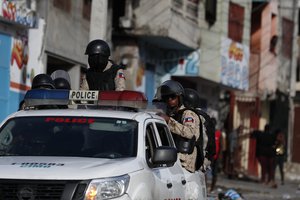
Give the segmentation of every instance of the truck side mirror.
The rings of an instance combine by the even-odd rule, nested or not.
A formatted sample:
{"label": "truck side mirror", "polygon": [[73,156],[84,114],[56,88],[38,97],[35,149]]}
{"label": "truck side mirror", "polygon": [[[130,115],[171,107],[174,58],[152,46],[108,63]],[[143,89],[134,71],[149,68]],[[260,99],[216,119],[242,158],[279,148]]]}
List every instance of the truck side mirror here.
{"label": "truck side mirror", "polygon": [[153,164],[158,165],[160,165],[165,164],[169,166],[170,164],[172,167],[177,160],[177,149],[173,147],[165,146],[161,146],[154,149],[154,154],[152,160]]}

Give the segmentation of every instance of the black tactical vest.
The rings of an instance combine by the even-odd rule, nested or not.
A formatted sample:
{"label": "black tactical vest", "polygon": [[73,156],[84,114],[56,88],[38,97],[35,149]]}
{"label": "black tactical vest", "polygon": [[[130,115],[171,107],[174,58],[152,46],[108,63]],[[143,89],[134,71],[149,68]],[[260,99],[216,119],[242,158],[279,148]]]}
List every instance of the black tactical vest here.
{"label": "black tactical vest", "polygon": [[116,88],[114,79],[115,79],[117,72],[120,69],[124,69],[122,68],[124,67],[113,64],[109,69],[103,72],[96,72],[90,69],[88,69],[86,76],[87,82],[90,90],[106,91],[111,90],[115,90],[115,88]]}

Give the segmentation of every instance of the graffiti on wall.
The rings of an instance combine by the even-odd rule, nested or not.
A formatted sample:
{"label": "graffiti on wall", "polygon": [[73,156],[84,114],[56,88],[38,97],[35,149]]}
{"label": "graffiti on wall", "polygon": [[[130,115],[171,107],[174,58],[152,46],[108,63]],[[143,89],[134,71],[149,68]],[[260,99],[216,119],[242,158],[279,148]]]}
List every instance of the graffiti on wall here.
{"label": "graffiti on wall", "polygon": [[36,12],[29,8],[26,0],[0,0],[0,17],[4,18],[6,20],[11,21],[30,27],[35,27],[36,23]]}
{"label": "graffiti on wall", "polygon": [[42,47],[44,35],[43,29],[44,30],[45,21],[43,19],[39,19],[40,26],[36,29],[29,29],[29,31],[17,32],[15,36],[12,37],[11,47],[10,68],[10,90],[17,92],[24,92],[31,88],[32,79],[36,74],[43,73],[44,67],[41,55],[42,53]]}
{"label": "graffiti on wall", "polygon": [[187,56],[178,60],[177,65],[176,71],[172,74],[174,75],[179,76],[191,75],[192,76],[198,76],[199,72],[200,62],[200,49],[199,49],[195,51],[194,51]]}
{"label": "graffiti on wall", "polygon": [[227,86],[243,90],[248,90],[249,86],[249,47],[245,45],[235,42],[228,38],[222,38],[221,57],[221,83]]}
{"label": "graffiti on wall", "polygon": [[28,37],[27,31],[23,33],[18,33],[17,36],[12,38],[12,42],[10,64],[10,85],[11,89],[17,90],[20,91],[25,91],[29,89],[29,86],[26,86],[27,66],[29,58]]}

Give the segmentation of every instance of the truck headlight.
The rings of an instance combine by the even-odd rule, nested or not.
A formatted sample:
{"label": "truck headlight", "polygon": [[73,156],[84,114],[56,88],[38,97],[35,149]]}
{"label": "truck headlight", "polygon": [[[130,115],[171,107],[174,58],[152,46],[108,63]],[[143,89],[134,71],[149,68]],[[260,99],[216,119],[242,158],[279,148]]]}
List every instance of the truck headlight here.
{"label": "truck headlight", "polygon": [[102,200],[114,198],[122,196],[126,191],[129,183],[130,178],[129,175],[122,175],[124,176],[112,177],[113,178],[98,179],[92,180],[89,185],[85,195],[85,200]]}

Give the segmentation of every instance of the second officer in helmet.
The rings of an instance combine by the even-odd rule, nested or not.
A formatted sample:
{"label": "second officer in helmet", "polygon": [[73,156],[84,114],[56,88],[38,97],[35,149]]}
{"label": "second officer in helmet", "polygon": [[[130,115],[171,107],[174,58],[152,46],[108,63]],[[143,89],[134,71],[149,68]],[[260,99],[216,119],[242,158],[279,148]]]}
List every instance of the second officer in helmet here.
{"label": "second officer in helmet", "polygon": [[164,118],[168,125],[172,133],[177,147],[179,152],[179,156],[182,166],[188,171],[192,173],[196,171],[196,163],[197,151],[195,143],[200,136],[200,123],[201,123],[197,114],[191,110],[186,108],[183,104],[184,93],[184,89],[180,83],[176,81],[171,80],[167,80],[160,85],[157,90],[155,100],[161,101],[166,103],[167,107],[166,114],[162,113],[157,114]]}
{"label": "second officer in helmet", "polygon": [[125,82],[124,67],[114,64],[112,60],[109,59],[110,53],[110,49],[108,45],[104,40],[97,39],[90,42],[87,46],[85,53],[88,57],[88,61],[89,67],[84,78],[83,79],[79,89],[86,90],[96,90],[103,91],[110,90],[123,91],[125,88]]}

